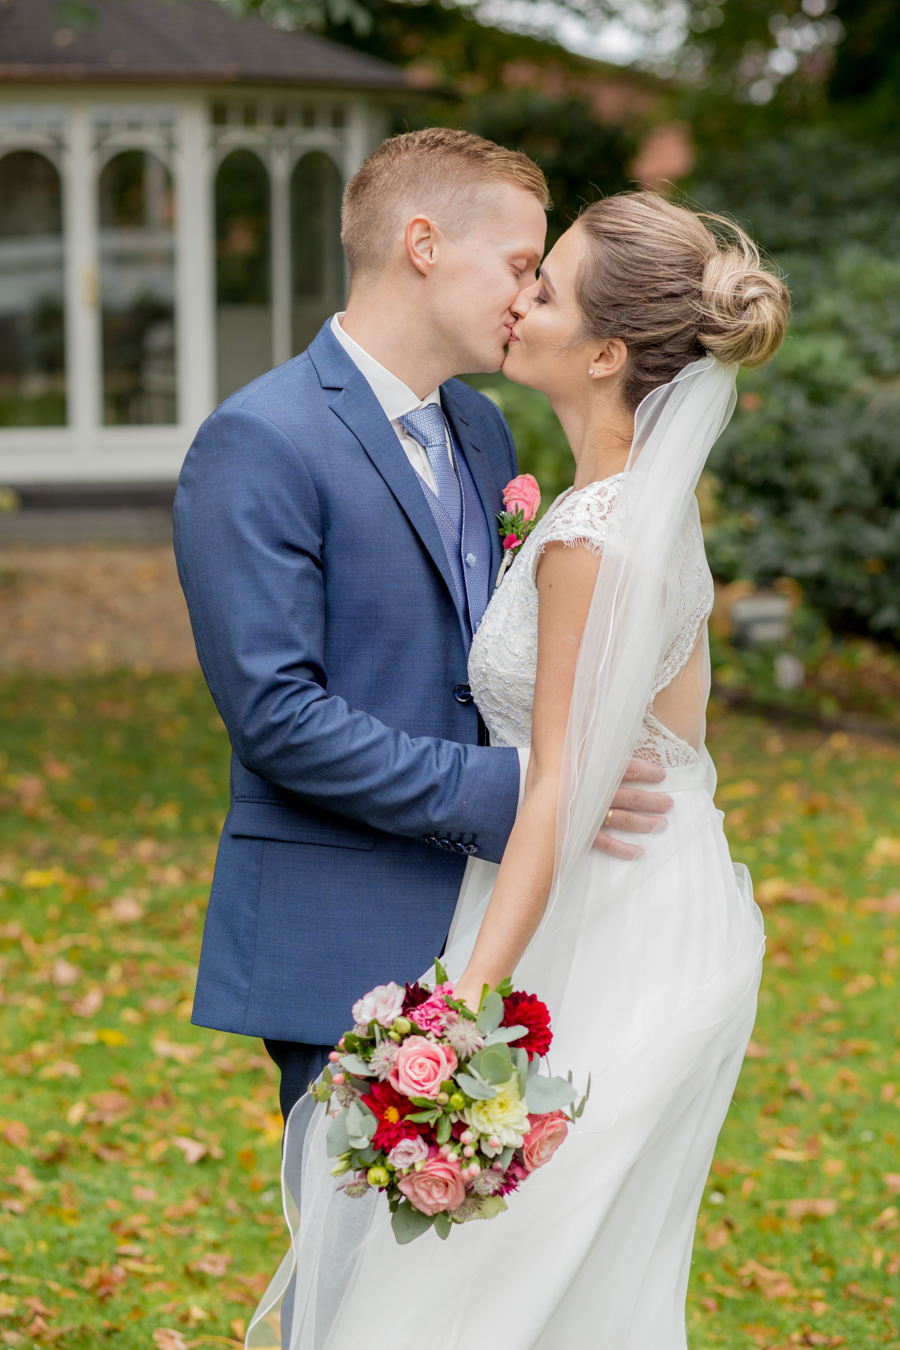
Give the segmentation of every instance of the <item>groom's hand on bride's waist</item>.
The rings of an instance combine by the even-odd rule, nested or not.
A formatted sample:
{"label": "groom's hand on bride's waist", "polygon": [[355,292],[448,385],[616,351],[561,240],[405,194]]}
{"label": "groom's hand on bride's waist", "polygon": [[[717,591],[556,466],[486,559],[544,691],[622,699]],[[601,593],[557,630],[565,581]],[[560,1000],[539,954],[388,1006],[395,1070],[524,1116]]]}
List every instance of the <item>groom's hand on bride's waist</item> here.
{"label": "groom's hand on bride's waist", "polygon": [[635,860],[644,856],[644,850],[639,843],[631,844],[613,837],[608,831],[615,830],[638,834],[644,834],[663,830],[668,826],[665,816],[675,803],[670,796],[629,785],[636,782],[644,784],[663,781],[666,775],[662,766],[632,759],[628,764],[622,783],[613,798],[611,807],[602,827],[595,838],[594,847],[612,856],[627,860]]}

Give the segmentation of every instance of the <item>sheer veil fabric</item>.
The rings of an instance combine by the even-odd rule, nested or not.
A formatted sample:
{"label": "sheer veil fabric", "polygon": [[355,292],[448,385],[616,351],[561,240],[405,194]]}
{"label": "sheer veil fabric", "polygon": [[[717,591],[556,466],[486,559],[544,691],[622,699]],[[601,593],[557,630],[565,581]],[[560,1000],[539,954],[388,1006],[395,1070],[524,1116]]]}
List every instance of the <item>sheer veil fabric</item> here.
{"label": "sheer veil fabric", "polygon": [[[596,587],[578,659],[559,800],[555,874],[545,914],[513,980],[547,1001],[553,1017],[552,1069],[593,1085],[586,1111],[552,1161],[509,1198],[509,1212],[493,1221],[455,1226],[444,1244],[431,1232],[406,1248],[395,1245],[383,1197],[350,1200],[336,1192],[325,1151],[326,1111],[305,1097],[289,1117],[284,1146],[283,1191],[292,1243],[249,1328],[248,1347],[279,1345],[281,1322],[289,1328],[284,1350],[420,1350],[468,1350],[480,1342],[508,1350],[558,1350],[572,1343],[604,1350],[685,1350],[684,1302],[693,1234],[702,1188],[753,1025],[764,938],[745,868],[733,866],[712,799],[716,773],[701,743],[708,681],[705,624],[693,629],[685,612],[679,549],[705,459],[734,409],[736,370],[706,357],[648,396],[637,411],[633,448],[607,523]],[[649,837],[644,860],[626,864],[590,848],[658,692],[672,728],[699,751],[669,772],[664,787],[676,799],[667,830]],[[451,978],[459,978],[471,951],[498,868],[471,859],[443,959]]]}

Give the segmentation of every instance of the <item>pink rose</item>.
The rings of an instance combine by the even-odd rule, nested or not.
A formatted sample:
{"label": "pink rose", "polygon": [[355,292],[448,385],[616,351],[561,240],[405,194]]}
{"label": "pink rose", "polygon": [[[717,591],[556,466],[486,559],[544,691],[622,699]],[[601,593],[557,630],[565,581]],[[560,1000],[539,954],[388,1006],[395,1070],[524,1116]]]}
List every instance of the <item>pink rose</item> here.
{"label": "pink rose", "polygon": [[400,1170],[413,1167],[415,1163],[425,1161],[428,1156],[428,1146],[420,1134],[414,1137],[405,1139],[395,1145],[387,1156],[387,1160],[395,1169]]}
{"label": "pink rose", "polygon": [[522,1147],[524,1166],[529,1173],[547,1163],[566,1137],[568,1130],[568,1119],[562,1111],[558,1110],[544,1115],[528,1115],[532,1128],[525,1138]]}
{"label": "pink rose", "polygon": [[513,532],[503,538],[503,545],[504,549],[511,549],[517,547],[521,542]]}
{"label": "pink rose", "polygon": [[456,1209],[466,1198],[465,1184],[461,1174],[461,1167],[456,1157],[445,1158],[436,1152],[424,1165],[420,1171],[412,1171],[398,1182],[399,1189],[407,1196],[414,1208],[427,1215]]}
{"label": "pink rose", "polygon": [[510,512],[514,512],[517,508],[521,509],[525,520],[528,521],[534,518],[540,505],[541,495],[539,486],[535,478],[529,474],[520,474],[508,483],[503,492],[503,498],[504,504]]}
{"label": "pink rose", "polygon": [[409,1097],[418,1096],[435,1099],[441,1089],[441,1083],[453,1076],[458,1064],[457,1056],[451,1048],[432,1041],[423,1036],[408,1036],[400,1046],[388,1081],[395,1090]]}
{"label": "pink rose", "polygon": [[376,986],[353,1005],[352,1014],[356,1024],[366,1026],[374,1019],[383,1027],[389,1028],[395,1019],[400,1016],[405,995],[404,988],[392,982],[385,985]]}

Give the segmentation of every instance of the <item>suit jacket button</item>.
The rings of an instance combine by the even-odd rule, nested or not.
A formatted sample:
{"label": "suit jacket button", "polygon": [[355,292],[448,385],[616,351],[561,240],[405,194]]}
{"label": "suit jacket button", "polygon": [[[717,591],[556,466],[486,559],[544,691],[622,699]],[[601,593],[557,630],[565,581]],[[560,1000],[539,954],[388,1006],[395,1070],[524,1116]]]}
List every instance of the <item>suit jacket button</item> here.
{"label": "suit jacket button", "polygon": [[443,838],[438,841],[440,847],[447,851],[452,850],[452,844],[447,838]]}
{"label": "suit jacket button", "polygon": [[470,856],[475,856],[478,854],[479,850],[477,846],[473,844],[463,846],[463,852]]}
{"label": "suit jacket button", "polygon": [[425,841],[431,845],[437,845],[438,843],[436,836],[430,835],[424,836]]}
{"label": "suit jacket button", "polygon": [[458,684],[453,691],[454,698],[461,704],[466,705],[471,704],[474,700],[469,684]]}

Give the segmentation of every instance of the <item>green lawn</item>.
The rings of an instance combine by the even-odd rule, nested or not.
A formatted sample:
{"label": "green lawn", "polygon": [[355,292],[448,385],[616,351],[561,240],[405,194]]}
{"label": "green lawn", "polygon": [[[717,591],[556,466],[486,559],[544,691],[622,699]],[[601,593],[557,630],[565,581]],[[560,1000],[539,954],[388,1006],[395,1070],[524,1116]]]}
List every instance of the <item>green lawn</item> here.
{"label": "green lawn", "polygon": [[[123,674],[65,680],[29,676],[0,682],[0,1063],[0,1345],[144,1348],[233,1343],[284,1248],[278,1181],[280,1125],[274,1073],[259,1043],[190,1027],[191,994],[217,831],[226,807],[227,740],[199,678]],[[777,730],[750,716],[729,715],[710,727],[735,854],[749,864],[765,904],[770,941],[757,1030],[707,1189],[699,1226],[688,1316],[693,1348],[900,1345],[895,1295],[900,1292],[900,1017],[896,996],[900,947],[900,865],[900,748],[812,732]]]}

